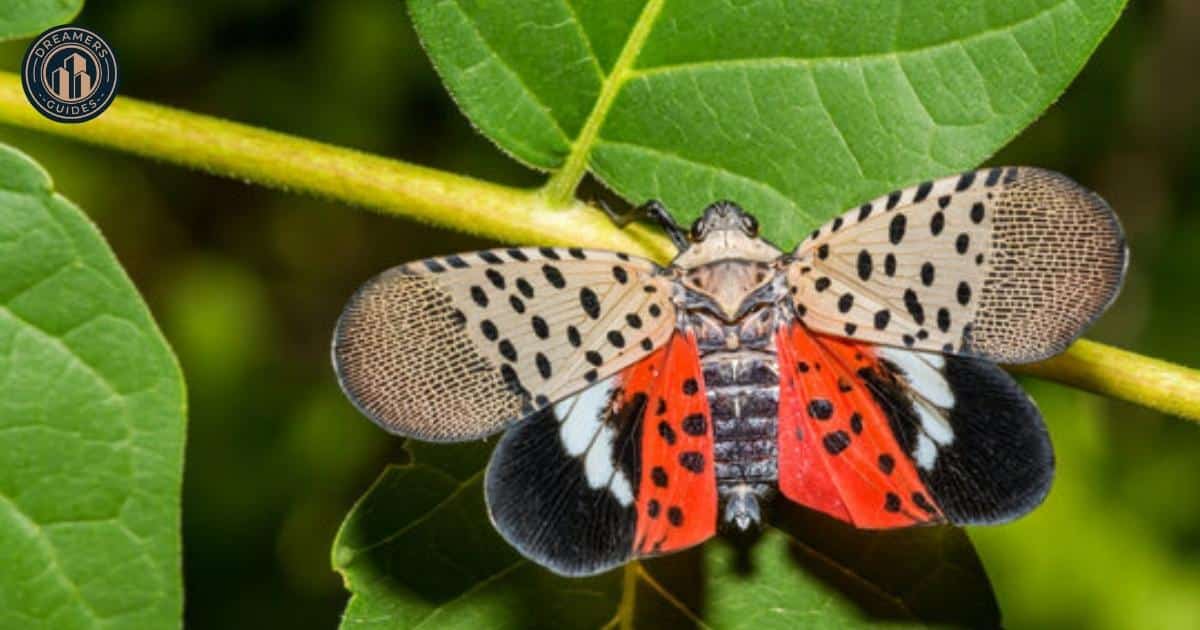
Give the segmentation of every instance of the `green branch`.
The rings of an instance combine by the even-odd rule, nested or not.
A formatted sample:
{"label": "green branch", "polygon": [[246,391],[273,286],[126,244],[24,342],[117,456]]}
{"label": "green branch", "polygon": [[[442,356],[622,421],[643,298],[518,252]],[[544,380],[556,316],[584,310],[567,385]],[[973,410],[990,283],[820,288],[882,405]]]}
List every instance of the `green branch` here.
{"label": "green branch", "polygon": [[663,0],[651,0],[646,4],[610,73],[604,80],[602,89],[592,110],[563,165],[547,182],[544,191],[551,202],[563,203],[574,198],[574,194],[587,169],[587,159],[594,147],[597,137],[614,99],[632,71],[633,65],[642,49],[663,4]]}
{"label": "green branch", "polygon": [[28,128],[289,191],[306,193],[390,214],[394,214],[506,242],[557,245],[589,244],[595,247],[648,254],[662,261],[669,257],[670,243],[665,237],[639,225],[617,230],[606,214],[572,199],[555,204],[537,191],[520,190],[373,155],[127,98],[118,98],[102,116],[82,124],[60,124],[45,119],[28,105],[17,74],[0,73],[0,122]]}
{"label": "green branch", "polygon": [[1009,367],[1010,371],[1054,381],[1106,396],[1128,401],[1160,411],[1193,420],[1200,420],[1200,371],[1087,340],[1081,339],[1068,348],[1064,353],[1039,363]]}
{"label": "green branch", "polygon": [[[603,213],[571,198],[556,204],[537,190],[521,190],[227,121],[121,97],[99,119],[76,125],[53,123],[35,112],[26,101],[17,74],[0,73],[0,123],[36,130],[289,191],[305,193],[511,243],[578,245],[636,253],[664,262],[672,249],[664,236],[639,225],[620,230]],[[1200,372],[1093,342],[1080,340],[1059,357],[1013,370],[1200,421]]]}

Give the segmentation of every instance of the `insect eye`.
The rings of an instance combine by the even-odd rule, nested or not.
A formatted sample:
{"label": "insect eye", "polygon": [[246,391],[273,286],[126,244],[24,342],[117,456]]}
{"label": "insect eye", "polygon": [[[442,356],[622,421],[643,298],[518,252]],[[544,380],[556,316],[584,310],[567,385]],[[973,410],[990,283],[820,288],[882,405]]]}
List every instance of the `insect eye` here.
{"label": "insect eye", "polygon": [[759,228],[759,225],[757,219],[750,215],[743,215],[743,226],[747,234],[751,236],[756,236]]}
{"label": "insect eye", "polygon": [[690,236],[692,241],[700,241],[703,237],[704,233],[702,226],[703,220],[698,220],[692,224],[690,231]]}

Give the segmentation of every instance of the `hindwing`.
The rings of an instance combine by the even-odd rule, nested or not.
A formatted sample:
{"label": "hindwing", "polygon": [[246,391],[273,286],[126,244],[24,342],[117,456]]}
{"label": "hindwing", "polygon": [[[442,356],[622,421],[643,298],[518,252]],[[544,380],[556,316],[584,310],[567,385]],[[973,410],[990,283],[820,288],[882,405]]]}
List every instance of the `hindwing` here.
{"label": "hindwing", "polygon": [[667,346],[619,373],[598,382],[519,423],[504,435],[492,456],[484,483],[491,518],[505,539],[527,557],[563,575],[589,575],[613,568],[632,558],[678,550],[703,542],[716,531],[716,489],[712,465],[712,434],[694,340],[677,334]]}
{"label": "hindwing", "polygon": [[1029,512],[1043,500],[1053,479],[1054,461],[1050,442],[1038,409],[1006,372],[986,361],[868,345],[811,333],[797,324],[779,336],[781,382],[779,483],[781,492],[790,499],[864,528],[884,528],[945,521],[960,525],[1004,522]]}

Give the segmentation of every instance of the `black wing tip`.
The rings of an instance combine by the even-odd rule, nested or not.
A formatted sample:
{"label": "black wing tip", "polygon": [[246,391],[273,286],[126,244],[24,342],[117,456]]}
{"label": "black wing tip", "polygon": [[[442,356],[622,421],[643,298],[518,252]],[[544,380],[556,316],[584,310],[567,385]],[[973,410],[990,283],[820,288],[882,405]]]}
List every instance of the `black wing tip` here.
{"label": "black wing tip", "polygon": [[583,463],[563,451],[558,435],[558,422],[551,409],[545,409],[510,429],[500,440],[493,452],[484,476],[484,493],[490,520],[503,539],[527,559],[558,575],[566,577],[586,577],[606,572],[621,566],[633,558],[632,538],[635,519],[633,508],[620,506],[606,488],[592,489],[583,478]]}
{"label": "black wing tip", "polygon": [[1055,464],[1052,449],[1049,449],[1049,458],[1036,469],[1040,472],[1034,481],[1027,486],[1024,492],[1012,495],[1004,505],[998,507],[995,511],[985,514],[961,514],[950,519],[950,523],[957,526],[986,526],[1006,524],[1026,516],[1044,503],[1052,488],[1055,474]]}
{"label": "black wing tip", "polygon": [[[945,374],[959,402],[952,413],[951,422],[954,429],[956,461],[947,468],[927,476],[948,520],[955,525],[990,525],[1006,523],[1026,515],[1043,503],[1052,487],[1055,470],[1055,458],[1052,443],[1041,414],[1033,400],[1009,374],[990,362],[960,357],[947,357]],[[963,482],[962,475],[974,475],[967,484]]]}

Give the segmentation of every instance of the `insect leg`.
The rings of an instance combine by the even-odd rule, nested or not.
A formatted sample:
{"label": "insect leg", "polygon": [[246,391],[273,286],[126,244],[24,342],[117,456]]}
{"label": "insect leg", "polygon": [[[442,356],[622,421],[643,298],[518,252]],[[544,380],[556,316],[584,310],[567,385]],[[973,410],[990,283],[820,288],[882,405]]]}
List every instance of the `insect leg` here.
{"label": "insect leg", "polygon": [[656,200],[650,200],[623,213],[617,212],[601,198],[595,198],[595,202],[610,218],[618,227],[625,227],[628,223],[644,218],[651,219],[663,229],[679,251],[687,249],[690,244],[685,231],[678,224],[668,212],[664,205]]}

